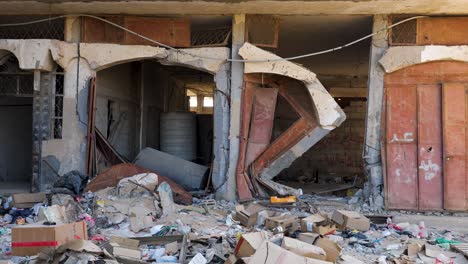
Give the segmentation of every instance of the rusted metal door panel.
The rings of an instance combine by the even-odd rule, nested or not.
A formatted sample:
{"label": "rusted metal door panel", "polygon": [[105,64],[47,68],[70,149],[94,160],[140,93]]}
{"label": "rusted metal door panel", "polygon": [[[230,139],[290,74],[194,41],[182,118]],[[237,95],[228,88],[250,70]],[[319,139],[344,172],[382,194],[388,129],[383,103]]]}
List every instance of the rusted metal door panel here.
{"label": "rusted metal door panel", "polygon": [[417,209],[418,205],[417,196],[418,192],[417,171],[417,152],[416,137],[417,133],[416,112],[416,86],[412,85],[387,85],[387,98],[386,125],[386,153],[388,162],[387,169],[387,183],[388,207],[402,209]]}
{"label": "rusted metal door panel", "polygon": [[251,183],[249,178],[245,173],[245,161],[249,130],[250,130],[250,123],[253,100],[254,91],[254,87],[253,83],[248,82],[244,82],[244,89],[242,92],[241,117],[240,137],[239,150],[239,155],[238,159],[236,180],[237,186],[237,190],[240,200],[249,199],[253,197],[252,192],[253,187]]}
{"label": "rusted metal door panel", "polygon": [[418,187],[419,191],[419,210],[441,210],[443,207],[443,201],[442,160],[442,143],[441,120],[441,89],[440,85],[420,85],[417,87],[418,129],[418,135],[417,139],[418,149],[418,175],[419,183]]}
{"label": "rusted metal door panel", "polygon": [[466,112],[465,85],[460,83],[444,83],[442,95],[443,96],[442,109],[443,137],[444,151],[443,155],[444,163],[444,208],[450,210],[466,210],[466,133]]}
{"label": "rusted metal door panel", "polygon": [[255,88],[254,96],[254,100],[252,112],[251,128],[250,131],[246,155],[245,167],[249,166],[267,147],[270,144],[274,121],[274,118],[278,93],[278,88]]}

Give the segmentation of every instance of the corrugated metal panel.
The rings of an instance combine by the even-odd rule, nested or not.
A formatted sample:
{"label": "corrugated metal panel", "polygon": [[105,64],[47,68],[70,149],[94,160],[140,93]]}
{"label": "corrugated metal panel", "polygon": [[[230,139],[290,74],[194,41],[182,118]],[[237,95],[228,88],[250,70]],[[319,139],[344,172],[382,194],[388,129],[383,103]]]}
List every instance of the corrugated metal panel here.
{"label": "corrugated metal panel", "polygon": [[417,101],[418,113],[418,164],[419,194],[419,210],[438,210],[442,209],[443,198],[442,187],[442,152],[441,111],[441,89],[440,85],[419,85],[417,89],[418,103]]}
{"label": "corrugated metal panel", "polygon": [[387,194],[388,208],[397,209],[418,209],[417,195],[418,191],[417,176],[417,154],[416,137],[417,133],[416,114],[416,90],[414,85],[403,85],[395,86],[391,85],[387,91],[387,101],[386,122],[387,126],[386,143],[386,153],[388,162],[387,169]]}
{"label": "corrugated metal panel", "polygon": [[458,83],[444,83],[443,88],[443,129],[444,157],[444,208],[450,210],[466,210],[466,156],[466,119],[465,106],[466,102],[465,95],[465,85]]}

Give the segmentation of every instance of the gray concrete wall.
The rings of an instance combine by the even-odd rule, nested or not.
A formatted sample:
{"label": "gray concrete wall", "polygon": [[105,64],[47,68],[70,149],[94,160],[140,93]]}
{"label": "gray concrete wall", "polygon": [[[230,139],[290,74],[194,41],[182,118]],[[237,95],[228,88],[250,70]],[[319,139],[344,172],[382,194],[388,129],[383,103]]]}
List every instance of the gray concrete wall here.
{"label": "gray concrete wall", "polygon": [[32,98],[25,98],[5,97],[0,99],[0,128],[0,182],[30,182],[32,173],[31,165],[32,163]]}
{"label": "gray concrete wall", "polygon": [[[139,86],[139,63],[126,63],[97,72],[97,95],[96,126],[105,136],[108,135],[111,143],[121,155],[131,160],[137,155],[138,126],[139,126],[137,118],[138,114]],[[112,113],[111,131],[108,131],[109,121],[107,116]]]}

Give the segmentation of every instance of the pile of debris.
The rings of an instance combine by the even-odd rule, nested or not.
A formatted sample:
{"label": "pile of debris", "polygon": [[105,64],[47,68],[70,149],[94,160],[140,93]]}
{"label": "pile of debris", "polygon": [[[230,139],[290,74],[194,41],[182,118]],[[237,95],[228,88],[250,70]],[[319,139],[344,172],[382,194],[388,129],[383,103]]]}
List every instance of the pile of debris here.
{"label": "pile of debris", "polygon": [[[127,165],[116,165],[123,166],[108,172],[105,181],[98,179],[83,187],[83,175],[70,172],[68,184],[57,184],[54,193],[18,194],[1,198],[0,225],[0,258],[16,263],[27,261],[38,263],[186,263],[194,264],[215,263],[304,263],[308,264],[335,263],[380,263],[410,264],[415,263],[468,263],[462,253],[468,238],[463,234],[425,227],[424,223],[393,223],[391,218],[365,216],[355,211],[343,210],[320,210],[304,201],[301,197],[273,197],[267,201],[259,200],[242,204],[214,200],[210,194],[196,198],[175,183],[151,172],[146,172]],[[130,169],[137,174],[115,177]],[[69,190],[56,193],[62,189]]]}

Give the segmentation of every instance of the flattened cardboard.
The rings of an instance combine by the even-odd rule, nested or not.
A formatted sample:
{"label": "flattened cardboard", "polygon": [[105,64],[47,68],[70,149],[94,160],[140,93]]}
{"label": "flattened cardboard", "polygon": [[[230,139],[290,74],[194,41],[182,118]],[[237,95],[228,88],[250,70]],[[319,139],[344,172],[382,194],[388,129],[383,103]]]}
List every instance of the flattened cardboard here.
{"label": "flattened cardboard", "polygon": [[39,222],[32,224],[12,227],[12,254],[15,256],[31,256],[37,254],[46,248],[57,248],[61,245],[73,240],[82,239],[87,240],[87,233],[86,224],[83,220],[79,222],[77,222],[66,224],[58,224],[54,226],[47,226],[43,225],[43,222]]}
{"label": "flattened cardboard", "polygon": [[280,247],[273,243],[268,241],[264,241],[257,250],[254,255],[250,258],[249,263],[255,264],[259,263],[268,264],[331,264],[331,262],[315,259],[300,256],[294,253]]}
{"label": "flattened cardboard", "polygon": [[235,256],[238,258],[249,257],[254,254],[256,250],[261,244],[264,240],[268,240],[268,234],[265,232],[255,232],[251,233],[243,234],[239,240],[234,251]]}
{"label": "flattened cardboard", "polygon": [[141,258],[141,251],[138,249],[128,248],[118,245],[120,244],[114,243],[110,243],[112,247],[112,254],[116,257],[120,257],[138,260],[142,259]]}
{"label": "flattened cardboard", "polygon": [[292,252],[305,257],[322,260],[326,260],[326,252],[321,248],[307,243],[299,240],[288,237],[284,237],[282,243],[281,247]]}
{"label": "flattened cardboard", "polygon": [[124,247],[134,249],[138,249],[139,245],[140,245],[140,241],[133,239],[123,237],[115,236],[111,236],[109,240],[110,243],[117,244],[122,247]]}
{"label": "flattened cardboard", "polygon": [[253,203],[250,204],[246,206],[242,205],[237,205],[236,208],[236,217],[241,223],[243,225],[247,227],[251,227],[255,225],[257,221],[257,217],[259,212],[266,210],[266,208],[260,205]]}
{"label": "flattened cardboard", "polygon": [[298,237],[299,240],[309,244],[314,244],[316,240],[319,236],[319,234],[315,233],[300,233],[299,232]]}
{"label": "flattened cardboard", "polygon": [[328,219],[327,215],[323,214],[314,214],[301,220],[301,230],[304,232],[311,232],[313,231],[313,227],[319,225],[324,224]]}
{"label": "flattened cardboard", "polygon": [[319,247],[323,249],[326,253],[326,261],[329,261],[335,263],[337,258],[340,254],[342,249],[341,248],[338,244],[331,240],[327,238],[323,238],[319,237],[315,242],[314,245]]}
{"label": "flattened cardboard", "polygon": [[272,229],[276,227],[280,226],[285,230],[290,230],[288,231],[293,232],[298,229],[297,228],[297,216],[287,215],[282,215],[278,216],[268,217],[265,222],[265,227],[268,229]]}
{"label": "flattened cardboard", "polygon": [[365,231],[369,230],[370,226],[370,220],[364,216],[356,212],[352,211],[340,210],[336,210],[333,214],[331,219],[337,224],[338,228],[343,229],[355,229],[361,231]]}

